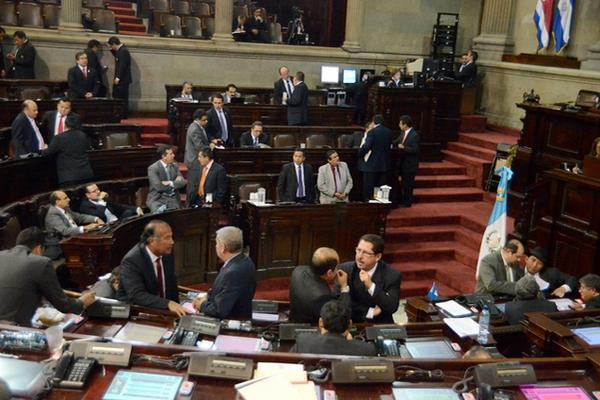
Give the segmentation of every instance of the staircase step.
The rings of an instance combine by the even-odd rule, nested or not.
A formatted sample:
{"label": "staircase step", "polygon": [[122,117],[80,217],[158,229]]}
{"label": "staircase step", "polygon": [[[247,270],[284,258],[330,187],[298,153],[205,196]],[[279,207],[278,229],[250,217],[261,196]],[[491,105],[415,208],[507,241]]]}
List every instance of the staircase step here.
{"label": "staircase step", "polygon": [[120,23],[119,26],[119,33],[128,32],[135,32],[146,33],[146,29],[145,25],[141,24],[133,23]]}
{"label": "staircase step", "polygon": [[446,175],[450,175],[454,174],[458,175],[467,173],[464,166],[444,160],[445,161],[439,162],[423,162],[419,164],[418,176],[427,176],[441,174]]}
{"label": "staircase step", "polygon": [[517,140],[520,138],[521,132],[519,129],[510,128],[506,127],[502,127],[497,125],[490,124],[487,126],[487,130],[488,129],[495,132],[503,133],[503,134],[515,137]]}
{"label": "staircase step", "polygon": [[429,175],[424,176],[417,176],[415,182],[415,188],[429,188],[452,187],[473,187],[475,184],[475,180],[467,175]]}
{"label": "staircase step", "polygon": [[487,177],[488,172],[491,165],[491,161],[489,161],[466,155],[461,152],[457,152],[448,150],[441,150],[442,153],[445,159],[461,164],[466,167],[467,174],[475,179],[476,187],[481,188],[483,187],[483,183]]}
{"label": "staircase step", "polygon": [[498,144],[502,143],[511,144],[516,144],[517,141],[515,137],[508,135],[494,132],[486,131],[487,132],[475,133],[463,133],[459,134],[459,142],[485,148],[495,152]]}
{"label": "staircase step", "polygon": [[487,122],[487,117],[478,115],[462,115],[461,118],[460,132],[480,132],[486,129]]}
{"label": "staircase step", "polygon": [[112,7],[123,8],[127,9],[132,7],[132,3],[131,2],[121,1],[105,0],[104,2],[107,6]]}
{"label": "staircase step", "polygon": [[171,144],[171,139],[170,135],[166,134],[156,133],[142,133],[140,138],[142,145],[168,144]]}
{"label": "staircase step", "polygon": [[475,251],[479,252],[482,236],[485,229],[478,231],[472,230],[464,226],[459,226],[454,232],[454,240],[459,243]]}
{"label": "staircase step", "polygon": [[438,279],[446,285],[449,286],[460,293],[472,293],[474,290],[476,281],[475,276],[475,270],[457,261],[453,261],[442,264],[444,265],[437,270],[436,278]]}
{"label": "staircase step", "polygon": [[455,231],[460,227],[457,225],[426,225],[424,226],[413,226],[395,227],[386,229],[386,241],[392,240],[392,242],[401,243],[405,243],[429,241],[450,241],[455,239]]}
{"label": "staircase step", "polygon": [[485,161],[492,162],[495,156],[495,149],[491,150],[483,147],[471,145],[466,143],[458,142],[450,142],[447,146],[447,150],[457,152],[468,155],[475,158],[479,158]]}
{"label": "staircase step", "polygon": [[116,16],[123,15],[135,15],[135,11],[130,7],[129,8],[123,7],[119,7],[109,6],[108,9],[114,12]]}
{"label": "staircase step", "polygon": [[146,33],[148,32],[136,31],[131,31],[119,29],[119,34],[122,35],[137,36],[148,37],[153,36],[153,35]]}
{"label": "staircase step", "polygon": [[144,25],[142,19],[135,16],[127,15],[118,15],[116,18],[119,23],[120,27],[124,24]]}
{"label": "staircase step", "polygon": [[420,280],[434,279],[436,274],[439,267],[438,263],[414,262],[410,263],[405,263],[389,264],[395,269],[400,272],[401,272],[403,281]]}
{"label": "staircase step", "polygon": [[455,242],[451,241],[441,241],[439,242],[422,242],[391,244],[386,246],[384,258],[394,263],[411,262],[415,262],[419,261],[424,262],[438,262],[454,260],[454,254]]}
{"label": "staircase step", "polygon": [[481,189],[465,187],[461,188],[449,187],[451,188],[422,188],[414,190],[414,197],[416,202],[424,203],[456,202],[483,201],[483,195],[484,193]]}

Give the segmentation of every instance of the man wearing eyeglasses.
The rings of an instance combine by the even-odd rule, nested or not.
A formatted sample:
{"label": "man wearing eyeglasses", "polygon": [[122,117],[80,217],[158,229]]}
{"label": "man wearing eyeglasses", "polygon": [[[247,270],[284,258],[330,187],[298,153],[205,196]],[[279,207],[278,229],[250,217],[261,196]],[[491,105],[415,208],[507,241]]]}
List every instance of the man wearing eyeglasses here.
{"label": "man wearing eyeglasses", "polygon": [[577,302],[572,308],[577,309],[584,309],[600,308],[600,276],[595,274],[587,274],[580,279],[580,284],[579,291],[581,298],[581,302]]}
{"label": "man wearing eyeglasses", "polygon": [[393,323],[393,313],[397,310],[400,297],[401,274],[381,260],[384,248],[384,241],[379,235],[367,234],[361,237],[355,251],[355,261],[342,264],[338,267],[348,274],[348,284],[350,288],[350,293],[352,309],[352,321],[357,322],[384,323]]}

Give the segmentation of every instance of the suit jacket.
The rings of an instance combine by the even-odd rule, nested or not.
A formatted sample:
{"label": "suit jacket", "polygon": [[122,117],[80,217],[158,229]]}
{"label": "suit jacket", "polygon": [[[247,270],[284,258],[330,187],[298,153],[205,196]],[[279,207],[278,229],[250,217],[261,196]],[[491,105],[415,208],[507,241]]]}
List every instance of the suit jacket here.
{"label": "suit jacket", "polygon": [[289,289],[290,309],[290,320],[294,322],[303,323],[317,323],[319,319],[322,306],[329,301],[339,299],[350,307],[350,294],[346,293],[338,294],[330,289],[326,281],[317,276],[309,266],[298,266],[294,268],[291,276]]}
{"label": "suit jacket", "polygon": [[500,250],[484,257],[481,262],[475,290],[476,293],[488,293],[494,295],[500,295],[502,294],[515,296],[515,282],[522,277],[523,272],[520,268],[513,266],[509,267],[512,269],[514,281],[509,283],[507,280],[506,271]]}
{"label": "suit jacket", "polygon": [[[209,139],[211,141],[215,139],[222,139],[221,125],[217,113],[214,108],[207,111],[208,122],[205,129]],[[233,146],[233,127],[230,116],[227,110],[223,109],[223,112],[227,127],[228,137],[226,142],[225,140],[225,146]]]}
{"label": "suit jacket", "polygon": [[[182,175],[178,167],[173,163],[167,166],[170,172],[170,177],[168,177],[160,159],[148,167],[149,191],[146,201],[147,205],[153,213],[162,205],[166,205],[168,209],[177,209],[181,208],[181,202],[178,190],[184,187],[187,182],[185,179],[177,181],[176,178]],[[163,185],[162,182],[170,179],[173,183],[173,187]]]}
{"label": "suit jacket", "polygon": [[18,50],[12,67],[11,76],[14,79],[35,79],[34,65],[36,53],[34,46],[33,46],[28,39]]}
{"label": "suit jacket", "polygon": [[364,135],[364,132],[360,131],[355,131],[348,140],[347,143],[348,148],[359,148],[361,144],[363,135]]}
{"label": "suit jacket", "polygon": [[84,49],[88,59],[88,68],[94,70],[99,81],[101,81],[101,80],[103,69],[101,64],[96,53],[95,53],[90,49]]}
{"label": "suit jacket", "polygon": [[[240,138],[240,147],[244,148],[245,147],[253,148],[257,146],[254,145],[254,139],[250,131],[243,132]],[[259,144],[268,145],[268,136],[266,133],[262,133],[258,138]]]}
{"label": "suit jacket", "polygon": [[540,278],[549,283],[548,288],[544,290],[544,292],[550,294],[556,289],[560,287],[565,284],[571,288],[571,292],[576,292],[579,286],[578,281],[575,277],[562,272],[558,269],[554,267],[545,267],[540,271],[539,276]]}
{"label": "suit jacket", "polygon": [[401,88],[402,86],[402,81],[395,82],[395,81],[391,79],[387,82],[386,86],[389,88]]}
{"label": "suit jacket", "polygon": [[91,201],[86,198],[81,201],[79,209],[81,213],[95,216],[99,218],[105,222],[107,222],[105,211],[107,209],[118,218],[125,218],[136,215],[136,208],[132,206],[124,205],[118,203],[111,200],[106,201],[106,206],[101,205],[92,203]]}
{"label": "suit jacket", "polygon": [[[285,93],[286,92],[285,85],[282,79],[278,79],[278,80],[274,82],[274,86],[273,97],[275,104],[282,104],[283,93]],[[288,79],[288,81],[293,88],[293,86],[292,79]]]}
{"label": "suit jacket", "polygon": [[556,304],[547,300],[541,299],[534,299],[532,300],[516,300],[505,303],[505,317],[510,325],[517,325],[521,321],[525,319],[525,313],[536,312],[552,312],[557,311]]}
{"label": "suit jacket", "polygon": [[[58,111],[48,111],[43,115],[42,122],[40,127],[40,131],[46,143],[50,144],[52,140],[56,135],[55,127],[56,125],[56,119],[58,115]],[[80,116],[77,113],[71,112],[70,115],[74,115],[81,120]],[[67,129],[65,125],[63,132],[64,133]]]}
{"label": "suit jacket", "polygon": [[[283,166],[278,179],[277,188],[280,202],[295,202],[298,185],[296,171],[295,163],[291,162]],[[306,202],[314,203],[315,193],[314,175],[312,166],[306,163],[303,163],[303,170],[304,174],[303,178],[304,182]]]}
{"label": "suit jacket", "polygon": [[192,122],[189,126],[187,130],[186,142],[184,160],[185,165],[189,168],[191,168],[195,160],[197,164],[198,152],[204,148],[209,147],[210,142],[207,135],[206,131],[201,126],[194,122]]}
{"label": "suit jacket", "polygon": [[26,115],[22,111],[16,117],[11,126],[11,133],[12,141],[15,151],[17,157],[30,153],[39,152],[39,143],[35,132]]}
{"label": "suit jacket", "polygon": [[115,60],[115,78],[119,78],[119,85],[127,85],[131,84],[132,80],[131,69],[131,58],[130,53],[126,46],[122,45],[117,51],[113,53]]}
{"label": "suit jacket", "polygon": [[[360,148],[358,152],[358,160],[357,167],[359,171],[366,172],[385,172],[390,169],[391,139],[391,130],[381,124],[380,124],[368,133],[364,143]],[[364,157],[370,150],[371,152],[367,161],[365,162]]]}
{"label": "suit jacket", "polygon": [[[328,204],[335,203],[340,201],[333,196],[336,191],[335,183],[337,182],[338,192],[349,194],[353,186],[353,181],[348,167],[345,162],[340,161],[336,169],[336,181],[334,181],[333,172],[329,163],[321,166],[318,171],[317,186],[320,193],[319,199],[321,204]],[[350,198],[346,197],[343,201],[348,202]]]}
{"label": "suit jacket", "polygon": [[377,356],[375,348],[372,343],[355,340],[348,341],[344,336],[329,333],[317,335],[305,333],[297,336],[295,345],[291,348],[290,352],[303,353],[343,355],[362,356],[373,357]]}
{"label": "suit jacket", "polygon": [[[223,166],[213,161],[212,165],[207,173],[204,189],[204,193],[213,193],[213,202],[223,205],[227,205],[227,197],[226,197],[228,186],[227,174]],[[200,205],[203,200],[198,197],[198,192],[202,171],[200,171],[200,177],[194,181],[190,181],[189,187],[188,202],[191,205],[197,204]]]}
{"label": "suit jacket", "polygon": [[589,309],[600,308],[600,295],[599,295],[584,303],[586,304],[585,305],[585,309]]}
{"label": "suit jacket", "polygon": [[72,227],[64,213],[55,206],[50,206],[45,217],[45,228],[47,232],[57,234],[61,237],[68,237],[80,234],[79,226],[85,225],[96,222],[96,217],[92,215],[81,214],[68,209],[66,211],[79,227]]}
{"label": "suit jacket", "polygon": [[230,259],[220,270],[209,293],[207,299],[201,306],[200,312],[206,315],[221,319],[234,318],[245,318],[250,319],[252,315],[252,301],[256,288],[256,269],[252,260],[248,257],[242,254],[238,254]]}
{"label": "suit jacket", "polygon": [[83,309],[83,305],[80,300],[68,298],[64,293],[60,285],[55,271],[49,258],[32,254],[28,248],[24,246],[18,245],[11,249],[0,252],[0,263],[2,267],[2,274],[0,274],[0,320],[6,320],[13,321],[22,326],[30,326],[32,318],[36,310],[41,304],[42,297],[48,300],[55,308],[64,313],[80,313]]}
{"label": "suit jacket", "polygon": [[304,82],[302,82],[295,86],[294,85],[294,90],[291,96],[287,101],[287,111],[288,125],[306,125],[308,122],[308,95],[309,93],[308,88]]}
{"label": "suit jacket", "polygon": [[57,136],[52,140],[47,149],[43,151],[43,156],[56,156],[56,166],[59,184],[71,181],[81,181],[93,179],[93,173],[87,152],[89,148],[89,143],[86,134],[79,130],[72,129]]}
{"label": "suit jacket", "polygon": [[141,306],[159,309],[168,309],[168,303],[171,300],[179,303],[176,274],[175,276],[174,258],[172,254],[162,257],[163,275],[166,299],[158,296],[155,267],[146,249],[145,245],[137,244],[129,250],[121,262],[121,268],[120,283],[118,293],[119,300],[124,301]]}
{"label": "suit jacket", "polygon": [[420,147],[420,136],[414,128],[411,128],[410,130],[401,134],[397,139],[393,141],[394,147],[401,143],[405,135],[408,135],[404,143],[404,149],[399,160],[399,171],[404,174],[416,174],[418,170]]}
{"label": "suit jacket", "polygon": [[93,98],[97,96],[99,88],[99,79],[97,75],[97,70],[87,67],[87,77],[85,77],[79,66],[76,65],[68,70],[68,75],[67,77],[69,90],[68,91],[68,96],[73,99],[81,99],[85,98],[85,94],[89,92],[93,94]]}
{"label": "suit jacket", "polygon": [[364,322],[369,308],[379,306],[382,310],[381,314],[372,320],[373,323],[393,323],[393,314],[397,309],[399,304],[400,296],[401,274],[381,260],[377,263],[377,268],[372,278],[372,282],[376,285],[373,296],[370,295],[359,278],[359,270],[355,262],[349,262],[341,264],[339,268],[343,269],[348,275],[352,307],[352,318],[353,322]]}
{"label": "suit jacket", "polygon": [[476,78],[477,72],[477,67],[474,61],[464,66],[461,71],[460,69],[456,72],[455,77],[458,80],[462,82],[464,86],[468,86],[474,84]]}
{"label": "suit jacket", "polygon": [[4,52],[3,47],[1,42],[0,45],[0,71],[4,71],[7,72],[6,69],[6,65]]}

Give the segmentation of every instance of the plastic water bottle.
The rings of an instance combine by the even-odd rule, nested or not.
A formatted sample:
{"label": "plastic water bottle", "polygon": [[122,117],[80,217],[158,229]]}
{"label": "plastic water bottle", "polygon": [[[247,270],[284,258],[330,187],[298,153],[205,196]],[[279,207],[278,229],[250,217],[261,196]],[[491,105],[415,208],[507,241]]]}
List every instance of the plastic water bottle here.
{"label": "plastic water bottle", "polygon": [[48,345],[46,337],[43,333],[30,331],[4,331],[0,331],[0,348],[5,349],[27,350],[32,351],[47,351]]}
{"label": "plastic water bottle", "polygon": [[490,312],[488,306],[484,305],[481,312],[479,319],[479,326],[478,341],[480,345],[485,345],[488,343],[488,339],[490,319]]}

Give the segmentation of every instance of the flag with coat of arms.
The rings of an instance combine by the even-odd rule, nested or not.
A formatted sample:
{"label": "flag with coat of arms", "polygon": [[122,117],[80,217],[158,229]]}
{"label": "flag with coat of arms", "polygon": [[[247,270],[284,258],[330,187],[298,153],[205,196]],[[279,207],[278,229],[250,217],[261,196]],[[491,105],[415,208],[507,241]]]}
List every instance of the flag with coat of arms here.
{"label": "flag with coat of arms", "polygon": [[567,45],[569,41],[574,8],[575,6],[575,0],[559,0],[556,7],[556,13],[554,19],[552,30],[555,42],[555,49],[557,53],[560,53]]}
{"label": "flag with coat of arms", "polygon": [[536,35],[538,43],[538,50],[546,48],[548,46],[550,37],[553,9],[553,0],[538,0],[536,6],[533,17],[536,27]]}

